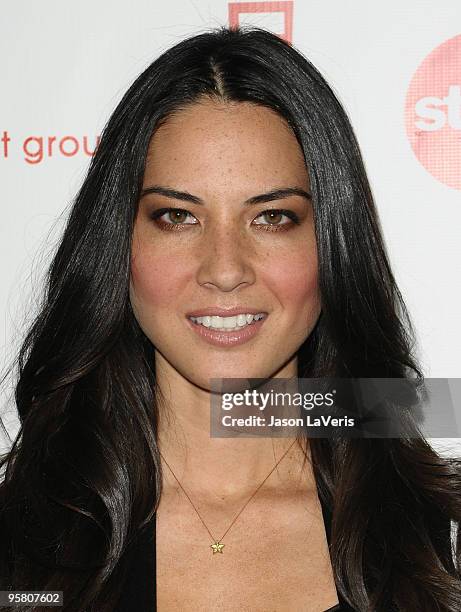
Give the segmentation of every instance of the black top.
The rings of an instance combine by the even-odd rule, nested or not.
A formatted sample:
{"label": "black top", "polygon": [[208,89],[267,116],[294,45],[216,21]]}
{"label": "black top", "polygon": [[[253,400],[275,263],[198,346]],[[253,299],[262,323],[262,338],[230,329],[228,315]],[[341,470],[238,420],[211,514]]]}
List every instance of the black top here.
{"label": "black top", "polygon": [[[157,612],[156,587],[156,515],[155,518],[141,534],[131,553],[130,567],[129,574],[125,583],[121,597],[115,612],[131,612],[135,610],[139,612]],[[355,612],[353,608],[348,605],[338,592],[338,604],[324,612]],[[330,544],[331,524],[331,514],[325,506],[321,503],[322,510],[328,544]]]}

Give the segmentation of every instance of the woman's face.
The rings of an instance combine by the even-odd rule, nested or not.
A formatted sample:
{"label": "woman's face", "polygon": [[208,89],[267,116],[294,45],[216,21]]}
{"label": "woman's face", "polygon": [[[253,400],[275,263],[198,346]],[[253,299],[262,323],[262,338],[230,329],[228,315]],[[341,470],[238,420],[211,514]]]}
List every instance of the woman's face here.
{"label": "woman's face", "polygon": [[[285,121],[271,110],[249,103],[226,103],[207,100],[188,107],[167,120],[155,133],[151,141],[144,176],[143,191],[134,228],[131,267],[130,297],[135,315],[143,331],[155,346],[157,370],[181,376],[204,389],[210,389],[210,378],[258,378],[297,376],[296,352],[315,326],[321,308],[318,288],[317,255],[312,206],[309,198],[298,193],[253,199],[269,192],[294,188],[309,193],[309,181],[301,149]],[[234,309],[239,314],[265,313],[262,320],[248,323],[249,318],[227,319],[226,325],[239,327],[237,331],[215,330],[214,325],[224,322],[217,318],[220,309]],[[203,316],[200,326],[189,318],[194,314]],[[152,187],[170,191],[149,191]],[[271,208],[284,211],[270,213]]]}

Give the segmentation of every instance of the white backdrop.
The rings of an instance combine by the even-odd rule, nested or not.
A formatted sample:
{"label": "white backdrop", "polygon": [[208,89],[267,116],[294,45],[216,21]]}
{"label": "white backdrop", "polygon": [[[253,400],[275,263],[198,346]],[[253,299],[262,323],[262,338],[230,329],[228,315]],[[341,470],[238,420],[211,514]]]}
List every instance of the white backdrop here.
{"label": "white backdrop", "polygon": [[[461,4],[454,0],[371,3],[367,0],[348,2],[325,0],[282,2],[228,2],[223,0],[109,1],[70,3],[54,0],[39,3],[11,0],[2,2],[3,26],[0,41],[2,92],[0,99],[1,245],[0,270],[0,368],[4,368],[17,350],[27,322],[33,315],[44,267],[63,227],[70,203],[79,188],[100,130],[129,84],[158,54],[185,37],[234,20],[266,27],[293,43],[321,70],[347,109],[361,146],[395,274],[416,326],[424,372],[427,377],[461,377],[458,349],[461,343],[460,322],[461,135]],[[461,453],[461,439],[432,441],[441,450]],[[11,403],[4,395],[2,405],[10,410],[7,425],[14,434],[16,424]]]}

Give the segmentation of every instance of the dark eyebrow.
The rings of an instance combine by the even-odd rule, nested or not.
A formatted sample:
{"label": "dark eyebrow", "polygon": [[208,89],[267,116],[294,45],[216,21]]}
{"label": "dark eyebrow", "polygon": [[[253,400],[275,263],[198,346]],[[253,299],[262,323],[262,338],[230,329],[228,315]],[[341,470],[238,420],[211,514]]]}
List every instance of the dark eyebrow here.
{"label": "dark eyebrow", "polygon": [[[287,198],[291,196],[297,195],[309,200],[312,200],[312,195],[308,192],[301,188],[295,187],[289,187],[272,190],[266,193],[254,196],[243,202],[246,205],[252,205]],[[193,204],[204,205],[205,203],[202,199],[190,193],[156,185],[143,189],[141,193],[141,198],[150,193],[156,193],[173,199],[182,200]]]}

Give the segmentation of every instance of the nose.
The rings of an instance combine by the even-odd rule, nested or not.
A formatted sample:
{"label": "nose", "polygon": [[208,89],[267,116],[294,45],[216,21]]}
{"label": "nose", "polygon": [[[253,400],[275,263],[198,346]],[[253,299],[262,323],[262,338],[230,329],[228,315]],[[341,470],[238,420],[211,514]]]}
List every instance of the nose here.
{"label": "nose", "polygon": [[241,285],[255,283],[255,272],[252,262],[252,250],[250,239],[241,228],[228,226],[219,229],[215,226],[210,230],[209,234],[203,237],[203,244],[200,245],[199,264],[197,272],[197,281],[201,286],[214,287],[226,292],[232,291]]}

